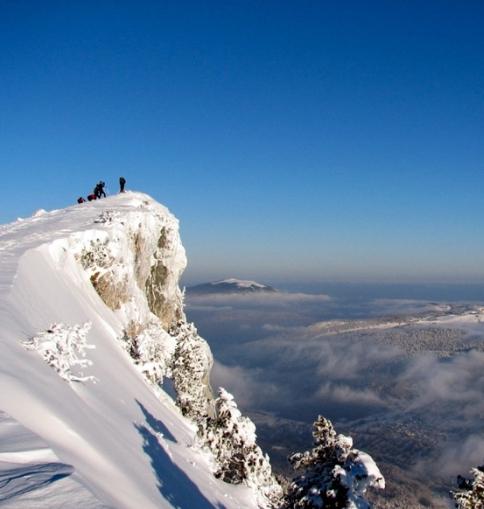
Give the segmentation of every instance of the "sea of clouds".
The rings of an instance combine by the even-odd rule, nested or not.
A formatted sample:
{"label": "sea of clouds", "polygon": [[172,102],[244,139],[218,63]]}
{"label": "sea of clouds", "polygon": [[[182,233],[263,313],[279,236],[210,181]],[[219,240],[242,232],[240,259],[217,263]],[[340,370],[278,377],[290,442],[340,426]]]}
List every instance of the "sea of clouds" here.
{"label": "sea of clouds", "polygon": [[[333,299],[327,295],[277,293],[271,294],[216,295],[187,297],[187,314],[210,344],[216,358],[212,376],[213,387],[222,386],[233,392],[242,410],[247,413],[256,415],[261,412],[289,422],[310,425],[320,413],[328,417],[346,432],[354,431],[365,445],[365,430],[375,427],[399,423],[408,435],[408,447],[413,448],[408,469],[416,474],[448,479],[460,473],[465,474],[471,467],[484,462],[484,352],[473,349],[460,351],[454,355],[442,357],[436,352],[424,351],[411,356],[397,341],[381,341],[392,331],[321,334],[321,322],[373,319],[390,315],[404,317],[433,313],[446,309],[446,305],[422,301],[389,299],[369,300]],[[379,443],[375,451],[368,451],[388,461],[384,453],[385,443]],[[414,442],[406,426],[418,431]],[[389,447],[393,456],[399,449]],[[382,441],[394,438],[382,436]],[[293,439],[288,431],[287,440]]]}

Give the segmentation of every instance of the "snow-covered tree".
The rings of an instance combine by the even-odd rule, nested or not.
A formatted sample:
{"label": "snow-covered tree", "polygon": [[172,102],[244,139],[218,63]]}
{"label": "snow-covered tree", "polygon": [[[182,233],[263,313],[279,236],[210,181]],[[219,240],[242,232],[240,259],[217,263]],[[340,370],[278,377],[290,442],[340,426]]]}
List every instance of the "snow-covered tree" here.
{"label": "snow-covered tree", "polygon": [[184,415],[197,423],[199,445],[208,449],[213,456],[216,477],[232,484],[244,483],[253,488],[258,497],[261,508],[279,507],[282,497],[282,489],[273,476],[268,457],[264,455],[256,443],[255,426],[249,418],[242,416],[231,394],[220,388],[218,399],[214,400],[209,383],[209,375],[213,359],[208,345],[204,339],[199,336],[194,324],[180,321],[166,333],[160,324],[154,323],[147,327],[140,327],[134,323],[129,324],[122,339],[124,347],[144,375],[153,383],[160,383],[164,376],[171,376],[177,395],[176,403]]}
{"label": "snow-covered tree", "polygon": [[268,456],[264,454],[256,442],[255,426],[249,418],[242,416],[232,395],[220,387],[215,404],[215,416],[199,423],[199,435],[204,445],[210,449],[214,456],[216,467],[215,476],[231,484],[237,484],[244,483],[253,488],[260,496],[259,504],[263,507],[279,507],[282,496],[282,489],[273,476]]}
{"label": "snow-covered tree", "polygon": [[216,477],[232,484],[244,483],[253,488],[260,498],[260,506],[269,508],[279,506],[283,491],[273,476],[268,457],[264,455],[256,443],[255,426],[250,419],[242,416],[231,394],[222,389],[219,390],[218,398],[214,400],[209,384],[209,373],[213,361],[210,350],[205,340],[199,336],[197,330],[193,324],[180,321],[177,325],[170,330],[170,334],[176,338],[176,346],[171,367],[173,384],[177,394],[177,404],[184,415],[193,419],[199,425],[198,439],[201,446],[209,449],[214,459]]}
{"label": "snow-covered tree", "polygon": [[315,508],[336,509],[366,509],[370,507],[369,503],[365,500],[364,495],[368,487],[375,487],[381,489],[385,488],[385,481],[373,459],[367,454],[354,448],[351,437],[336,434],[331,422],[320,415],[313,425],[314,448],[308,451],[291,455],[289,460],[295,470],[301,472],[289,485],[284,507],[288,509],[311,509]]}
{"label": "snow-covered tree", "polygon": [[164,376],[171,376],[171,364],[175,346],[175,339],[166,332],[158,321],[154,320],[146,326],[141,327],[130,324],[122,338],[124,347],[134,361],[139,370],[143,373],[150,382],[154,384],[162,384]]}
{"label": "snow-covered tree", "polygon": [[177,404],[184,415],[193,419],[197,422],[206,419],[210,411],[210,406],[213,399],[209,383],[209,375],[213,359],[206,341],[199,336],[194,324],[181,321],[175,327],[170,328],[170,334],[177,340],[171,368],[173,384],[177,394]]}
{"label": "snow-covered tree", "polygon": [[[91,323],[87,322],[83,325],[68,326],[62,323],[53,324],[46,330],[41,332],[36,336],[23,343],[27,349],[37,351],[50,366],[53,367],[62,378],[68,381],[95,381],[95,377],[83,375],[82,368],[92,365],[92,362],[86,358],[86,350],[95,348],[94,345],[87,344],[87,335],[91,327]],[[76,373],[73,373],[73,368]]]}
{"label": "snow-covered tree", "polygon": [[451,494],[455,502],[456,509],[484,509],[484,465],[472,469],[473,479],[466,479],[459,475],[457,480],[458,484],[458,490],[451,492]]}

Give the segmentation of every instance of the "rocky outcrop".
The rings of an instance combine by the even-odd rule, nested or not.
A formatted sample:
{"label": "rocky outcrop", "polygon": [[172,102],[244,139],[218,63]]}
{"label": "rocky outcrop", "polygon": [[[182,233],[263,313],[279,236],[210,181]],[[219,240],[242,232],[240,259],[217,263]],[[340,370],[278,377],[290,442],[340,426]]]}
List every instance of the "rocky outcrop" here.
{"label": "rocky outcrop", "polygon": [[123,215],[118,214],[114,211],[104,211],[96,221],[97,228],[80,236],[76,256],[83,268],[88,274],[94,288],[105,304],[125,317],[125,323],[134,322],[141,326],[152,321],[153,315],[159,319],[163,328],[167,330],[185,317],[183,311],[183,296],[178,286],[179,279],[186,265],[185,253],[178,234],[178,222],[166,209],[152,201],[144,200],[138,210],[132,210]]}
{"label": "rocky outcrop", "polygon": [[[175,233],[164,227],[160,230],[160,235],[157,243],[157,247],[151,258],[151,264],[149,269],[149,273],[144,281],[145,292],[149,308],[161,321],[164,327],[168,329],[176,323],[184,318],[182,307],[181,299],[178,297],[175,303],[170,302],[166,289],[174,284],[178,287],[178,281],[170,281],[173,277],[165,261],[166,257],[165,253],[172,253],[175,243]],[[142,283],[143,277],[140,282]]]}

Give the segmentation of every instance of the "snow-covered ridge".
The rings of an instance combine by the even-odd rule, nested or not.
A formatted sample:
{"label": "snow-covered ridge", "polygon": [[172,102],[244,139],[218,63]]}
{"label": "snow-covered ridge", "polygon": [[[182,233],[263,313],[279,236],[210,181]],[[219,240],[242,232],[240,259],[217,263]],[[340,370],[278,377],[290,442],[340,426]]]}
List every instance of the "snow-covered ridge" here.
{"label": "snow-covered ridge", "polygon": [[[3,507],[65,509],[113,507],[122,509],[155,508],[295,509],[294,500],[303,508],[318,507],[330,491],[342,508],[365,507],[363,496],[367,486],[383,487],[383,481],[375,464],[350,445],[347,439],[330,440],[333,432],[321,434],[315,454],[304,453],[308,468],[315,487],[295,480],[287,499],[273,475],[269,459],[257,445],[254,424],[240,413],[232,396],[221,388],[215,400],[209,385],[209,374],[213,360],[210,349],[193,324],[187,323],[178,282],[187,260],[178,233],[178,221],[168,210],[144,194],[125,193],[114,197],[41,214],[0,227],[0,351],[0,436],[9,436],[2,428],[13,425],[27,437],[3,451],[0,445],[0,501]],[[257,283],[229,279],[224,284],[257,291],[275,291]],[[161,387],[165,378],[169,378],[176,392],[176,404]],[[340,454],[342,440],[347,444],[344,454]],[[12,489],[1,492],[2,483]],[[316,505],[307,505],[308,495]]]}
{"label": "snow-covered ridge", "polygon": [[[166,208],[142,193],[127,193],[113,197],[41,214],[0,227],[0,349],[0,410],[10,417],[3,421],[18,423],[49,450],[63,468],[66,478],[75,478],[80,493],[90,493],[89,507],[142,508],[195,507],[258,508],[256,492],[243,485],[233,486],[213,478],[212,459],[196,445],[196,428],[191,420],[184,418],[169,396],[148,381],[159,382],[171,369],[170,358],[176,354],[177,334],[185,320],[182,294],[177,283],[186,264],[185,252],[178,235],[178,221]],[[48,473],[47,461],[34,452],[9,451],[9,459],[21,458],[21,462],[0,462],[0,478],[32,476],[40,480],[26,491],[34,493],[42,487],[45,507],[79,508],[79,499],[68,490],[66,498],[62,499],[64,480]],[[31,499],[20,483],[19,489],[1,498],[4,507],[40,507],[38,500]],[[86,363],[52,348],[62,340],[66,350],[78,339],[90,349],[82,350]],[[210,352],[200,337],[203,381],[212,361]],[[209,397],[209,385],[197,395],[203,404]],[[196,338],[196,328],[189,333]]]}

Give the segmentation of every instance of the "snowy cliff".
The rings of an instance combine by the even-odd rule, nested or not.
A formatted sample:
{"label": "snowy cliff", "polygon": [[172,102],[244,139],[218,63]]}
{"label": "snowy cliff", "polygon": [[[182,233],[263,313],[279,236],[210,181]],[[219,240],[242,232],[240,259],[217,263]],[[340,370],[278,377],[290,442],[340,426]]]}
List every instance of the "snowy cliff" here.
{"label": "snowy cliff", "polygon": [[[368,508],[364,496],[367,487],[384,487],[383,477],[370,457],[352,447],[351,438],[336,434],[330,422],[321,418],[315,425],[315,449],[292,456],[296,470],[303,470],[284,491],[273,475],[269,460],[256,443],[255,424],[241,414],[232,396],[221,388],[215,398],[208,382],[213,359],[210,349],[193,324],[186,322],[179,279],[186,265],[186,256],[178,234],[178,221],[161,205],[142,193],[128,193],[51,212],[40,211],[27,219],[0,227],[0,484],[1,507],[21,509],[92,508],[111,507],[119,509],[182,508],[266,509],[327,507]],[[163,389],[166,380],[177,395],[174,401]]]}
{"label": "snowy cliff", "polygon": [[[144,194],[129,193],[48,213],[41,211],[33,217],[0,227],[0,351],[0,502],[2,507],[51,508],[105,507],[126,508],[198,507],[256,508],[265,502],[250,483],[230,485],[213,476],[221,466],[200,440],[199,426],[205,427],[214,405],[207,379],[212,360],[208,346],[184,320],[183,297],[177,282],[186,264],[185,252],[178,236],[178,221],[163,207]],[[173,378],[179,401],[187,403],[185,415],[159,386],[165,376]],[[188,363],[182,348],[189,341],[198,343],[196,368]],[[191,391],[183,392],[188,366],[201,383]]]}

